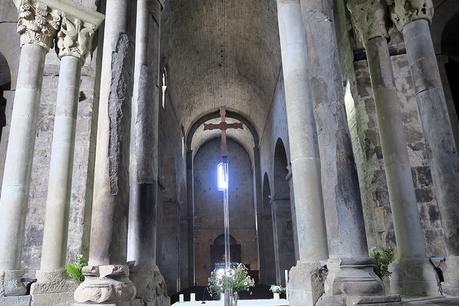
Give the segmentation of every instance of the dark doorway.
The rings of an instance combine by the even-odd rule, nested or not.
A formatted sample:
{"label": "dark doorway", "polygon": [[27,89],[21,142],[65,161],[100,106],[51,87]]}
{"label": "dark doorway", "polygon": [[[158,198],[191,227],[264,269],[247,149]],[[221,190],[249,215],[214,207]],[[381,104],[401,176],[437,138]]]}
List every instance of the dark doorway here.
{"label": "dark doorway", "polygon": [[[214,268],[216,263],[225,263],[225,251],[224,238],[224,234],[221,234],[215,239],[210,247],[211,261],[211,267]],[[237,243],[236,239],[230,235],[230,257],[232,262],[241,263],[241,245]]]}
{"label": "dark doorway", "polygon": [[275,149],[274,162],[274,192],[272,198],[272,211],[273,217],[274,239],[276,274],[276,281],[278,285],[285,284],[284,270],[289,270],[295,263],[294,239],[293,232],[293,223],[290,196],[290,186],[287,178],[289,173],[288,168],[288,162],[285,147],[281,139],[278,139]]}
{"label": "dark doorway", "polygon": [[261,283],[266,285],[270,285],[276,282],[275,264],[274,243],[273,237],[274,233],[273,228],[273,222],[271,202],[271,194],[269,180],[267,173],[265,173],[263,181],[263,193],[262,214],[262,218],[260,226],[261,230],[260,249],[260,261],[261,265],[260,274]]}

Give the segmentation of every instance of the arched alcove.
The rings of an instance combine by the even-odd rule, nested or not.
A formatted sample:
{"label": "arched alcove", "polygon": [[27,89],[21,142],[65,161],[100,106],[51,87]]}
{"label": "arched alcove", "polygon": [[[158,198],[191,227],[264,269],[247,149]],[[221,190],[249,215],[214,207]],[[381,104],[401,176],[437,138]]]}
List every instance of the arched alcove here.
{"label": "arched alcove", "polygon": [[[225,251],[224,234],[220,234],[213,242],[210,247],[211,264],[211,268],[215,268],[216,263],[225,263]],[[241,246],[234,237],[230,235],[230,254],[231,262],[241,262]]]}
{"label": "arched alcove", "polygon": [[[0,53],[0,129],[4,127],[6,124],[6,115],[5,117],[6,104],[7,100],[4,96],[4,91],[6,91],[11,89],[11,72],[7,61],[5,57]],[[0,136],[1,138],[1,134],[0,132]]]}
{"label": "arched alcove", "polygon": [[290,196],[290,188],[288,180],[289,171],[288,170],[288,161],[284,144],[281,139],[278,139],[275,146],[274,163],[274,192],[271,199],[272,207],[274,235],[275,264],[276,268],[276,280],[278,284],[285,284],[285,277],[283,271],[288,270],[295,264],[295,252],[294,247],[293,224]]}
{"label": "arched alcove", "polygon": [[[214,267],[214,263],[210,251],[216,237],[222,233],[224,228],[223,195],[218,189],[217,182],[217,165],[221,162],[220,147],[220,138],[213,138],[203,144],[195,154],[193,165],[194,209],[194,228],[195,272],[197,285],[206,287],[208,278]],[[240,255],[240,262],[244,263],[253,272],[257,272],[258,262],[257,241],[255,221],[253,180],[253,172],[250,158],[243,146],[233,139],[229,138],[227,142],[228,146],[229,180],[228,194],[229,198],[229,209],[230,233],[237,241],[241,248]]]}
{"label": "arched alcove", "polygon": [[274,284],[276,281],[274,246],[274,237],[272,211],[270,185],[268,175],[266,172],[263,179],[262,200],[262,206],[261,219],[259,223],[260,241],[260,278],[262,284],[269,285]]}

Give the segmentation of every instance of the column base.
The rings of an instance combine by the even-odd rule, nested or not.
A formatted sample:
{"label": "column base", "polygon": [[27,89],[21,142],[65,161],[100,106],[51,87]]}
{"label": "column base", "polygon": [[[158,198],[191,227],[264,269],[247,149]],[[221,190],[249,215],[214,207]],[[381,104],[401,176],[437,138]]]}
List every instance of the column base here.
{"label": "column base", "polygon": [[67,277],[66,271],[45,272],[41,271],[36,271],[37,282],[31,285],[32,306],[50,305],[69,306],[73,305],[74,301],[73,298],[73,294],[79,284]]}
{"label": "column base", "polygon": [[289,274],[288,292],[289,302],[291,306],[313,306],[324,292],[324,283],[326,276],[325,270],[321,268],[320,262],[304,262],[298,261],[296,266],[292,267]]}
{"label": "column base", "polygon": [[127,266],[123,265],[106,265],[102,266],[88,266],[83,268],[83,274],[85,277],[85,281],[79,285],[74,294],[74,300],[79,304],[119,304],[128,303],[135,298],[136,293],[136,289],[133,283],[129,279],[129,270]]}
{"label": "column base", "polygon": [[390,277],[390,282],[391,292],[395,294],[399,294],[403,296],[415,297],[430,296],[436,296],[440,295],[440,290],[437,276],[433,267],[426,258],[401,258],[392,263],[389,268],[392,273]]}
{"label": "column base", "polygon": [[29,306],[31,301],[31,296],[29,295],[24,295],[20,296],[14,296],[0,297],[0,306]]}
{"label": "column base", "polygon": [[448,256],[446,260],[446,263],[447,267],[444,273],[445,281],[444,285],[442,286],[444,294],[450,296],[459,296],[459,256]]}
{"label": "column base", "polygon": [[321,306],[375,305],[402,305],[401,300],[399,295],[389,296],[385,295],[383,283],[375,273],[373,269],[374,265],[374,260],[368,257],[362,258],[330,258],[327,265],[328,269],[328,273],[325,285],[325,294],[319,300],[316,305]]}
{"label": "column base", "polygon": [[145,303],[145,305],[166,306],[170,306],[170,298],[167,294],[167,288],[166,283],[159,269],[156,265],[152,264],[153,265],[139,265],[134,267],[131,271],[130,277],[132,281],[135,285],[137,290],[136,296],[136,300],[131,303],[131,305],[141,305],[137,303]]}
{"label": "column base", "polygon": [[27,291],[24,285],[21,281],[24,271],[20,270],[9,270],[5,271],[0,271],[0,296],[18,296],[25,295]]}

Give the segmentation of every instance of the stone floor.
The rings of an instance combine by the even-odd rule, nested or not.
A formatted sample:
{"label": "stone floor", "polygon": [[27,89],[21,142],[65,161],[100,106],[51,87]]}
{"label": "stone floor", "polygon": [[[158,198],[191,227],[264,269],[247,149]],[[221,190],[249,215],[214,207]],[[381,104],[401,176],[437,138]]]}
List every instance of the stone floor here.
{"label": "stone floor", "polygon": [[440,306],[448,305],[451,306],[459,306],[459,298],[449,298],[439,297],[437,298],[420,298],[416,299],[404,300],[404,305],[409,306],[414,305],[412,306],[419,305]]}

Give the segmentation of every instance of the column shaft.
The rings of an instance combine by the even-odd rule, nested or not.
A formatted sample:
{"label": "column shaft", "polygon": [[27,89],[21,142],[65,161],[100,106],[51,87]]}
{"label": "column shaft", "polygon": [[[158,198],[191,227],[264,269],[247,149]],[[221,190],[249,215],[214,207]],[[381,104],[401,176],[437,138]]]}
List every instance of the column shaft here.
{"label": "column shaft", "polygon": [[327,223],[327,229],[330,257],[367,257],[368,255],[360,194],[350,138],[344,108],[344,90],[341,76],[333,13],[333,1],[329,0],[322,1],[316,0],[301,0],[307,40],[309,80],[316,118],[320,151],[322,178],[322,188],[326,191],[323,196]]}
{"label": "column shaft", "polygon": [[29,187],[34,144],[36,132],[36,126],[41,90],[45,57],[47,50],[39,45],[27,44],[22,47],[14,102],[11,123],[9,142],[7,150],[1,195],[0,210],[0,271],[15,270],[20,270],[20,257],[23,239],[26,210],[29,192]]}
{"label": "column shaft", "polygon": [[156,263],[157,229],[158,181],[158,142],[159,86],[159,66],[160,16],[162,7],[159,1],[137,0],[136,32],[136,42],[134,70],[134,84],[132,122],[133,147],[131,153],[132,164],[130,205],[129,222],[130,256],[135,262],[131,277],[137,288],[137,297],[142,298],[144,302],[167,298],[167,292],[158,292],[157,288],[153,288],[148,284],[164,282]]}
{"label": "column shaft", "polygon": [[[319,261],[328,257],[327,240],[322,196],[319,151],[312,102],[308,86],[307,54],[304,27],[299,0],[277,0],[279,30],[284,80],[287,118],[290,149],[292,180],[294,195],[296,222],[296,237],[298,241],[298,255],[299,259],[296,266],[290,270],[289,297],[291,305],[314,305],[322,293],[320,288],[324,285],[311,277],[320,270]],[[279,264],[276,257],[276,277],[279,281]],[[276,228],[275,214],[273,216],[273,227]],[[275,234],[275,247],[277,238]]]}
{"label": "column shaft", "polygon": [[304,27],[300,7],[299,0],[278,0],[278,17],[284,79],[291,161],[293,187],[295,192],[295,210],[297,217],[299,261],[318,261],[327,257],[327,245],[320,179],[320,164],[316,131],[313,110],[307,84],[307,58]]}
{"label": "column shaft", "polygon": [[447,263],[448,267],[445,276],[446,285],[444,290],[450,294],[459,295],[459,229],[457,225],[459,221],[459,207],[458,203],[459,195],[459,156],[454,144],[454,139],[446,108],[446,103],[432,41],[428,20],[420,19],[406,24],[403,28],[403,32],[408,59],[415,87],[418,107],[422,125],[427,142],[431,151],[432,160],[430,165],[436,196],[440,211],[447,249],[448,256]]}
{"label": "column shaft", "polygon": [[92,214],[89,259],[89,265],[126,264],[127,213],[128,195],[127,183],[126,142],[122,142],[122,137],[121,133],[129,139],[126,129],[123,131],[122,127],[130,129],[125,119],[129,113],[128,103],[130,75],[130,50],[128,32],[128,24],[129,0],[113,0],[107,2],[104,35],[104,50],[103,48],[97,140],[94,182],[93,209]]}
{"label": "column shaft", "polygon": [[79,93],[80,78],[81,70],[81,60],[72,56],[65,56],[61,60],[54,127],[50,166],[45,222],[43,238],[42,253],[40,271],[45,272],[61,271],[65,269],[68,224],[72,177],[75,131]]}
{"label": "column shaft", "polygon": [[366,44],[368,62],[376,107],[380,138],[384,159],[386,177],[394,222],[395,233],[396,237],[398,258],[392,267],[394,271],[391,277],[391,288],[393,292],[411,296],[436,295],[438,290],[434,271],[425,258],[425,242],[424,233],[421,226],[409,159],[406,144],[405,135],[399,101],[395,87],[391,60],[385,36],[379,36],[369,40]]}
{"label": "column shaft", "polygon": [[129,270],[127,266],[127,244],[129,201],[129,153],[131,106],[131,91],[133,63],[131,52],[132,46],[131,35],[132,31],[131,14],[135,3],[129,0],[111,0],[106,3],[106,18],[105,22],[101,74],[96,153],[95,158],[94,187],[89,256],[89,265],[82,270],[86,280],[75,290],[74,297],[78,303],[88,304],[112,304],[123,303],[135,298],[136,290],[129,278]]}
{"label": "column shaft", "polygon": [[[133,150],[134,167],[130,170],[134,172],[131,192],[130,215],[130,229],[132,236],[132,259],[136,261],[136,265],[154,265],[156,261],[156,222],[158,159],[158,117],[159,95],[157,90],[158,86],[159,60],[159,46],[158,25],[152,20],[147,0],[141,0],[137,2],[136,36],[136,47],[134,75],[133,114],[134,122],[133,131],[135,144]],[[159,6],[159,2],[155,2]]]}
{"label": "column shaft", "polygon": [[188,245],[188,271],[189,287],[193,286],[196,282],[195,273],[195,261],[194,228],[194,189],[193,166],[193,151],[190,149],[188,149],[186,155],[186,171],[187,193],[187,211],[188,231],[188,235],[187,239]]}

